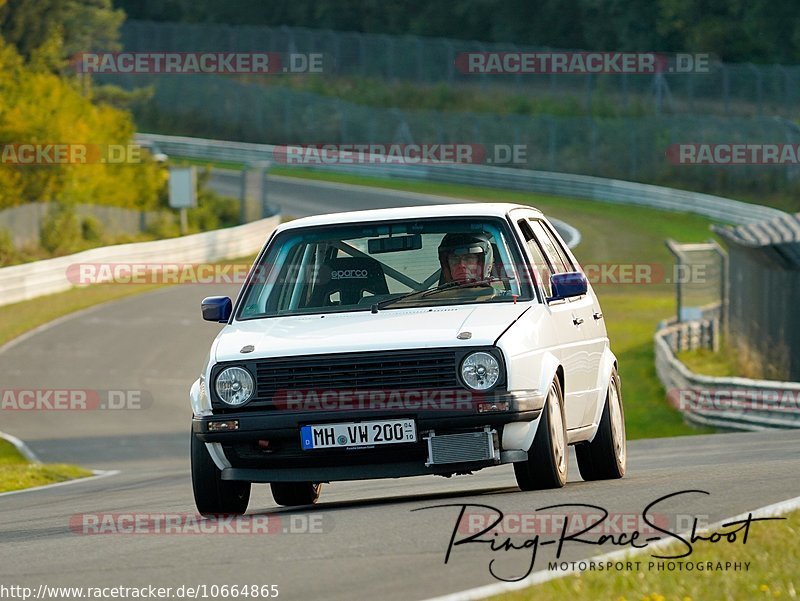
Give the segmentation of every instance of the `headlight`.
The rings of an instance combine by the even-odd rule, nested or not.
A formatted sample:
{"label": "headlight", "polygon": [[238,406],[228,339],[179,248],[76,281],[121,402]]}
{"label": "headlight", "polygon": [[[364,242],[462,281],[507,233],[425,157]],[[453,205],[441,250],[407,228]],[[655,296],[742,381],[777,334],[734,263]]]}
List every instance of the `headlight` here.
{"label": "headlight", "polygon": [[462,379],[467,386],[474,390],[487,390],[491,388],[496,384],[500,377],[500,366],[496,358],[491,354],[484,352],[476,352],[467,356],[462,363],[461,368],[461,375]]}
{"label": "headlight", "polygon": [[246,369],[239,367],[229,367],[220,372],[216,379],[215,387],[217,394],[222,401],[228,405],[237,406],[244,404],[249,400],[254,391],[254,382],[252,376]]}

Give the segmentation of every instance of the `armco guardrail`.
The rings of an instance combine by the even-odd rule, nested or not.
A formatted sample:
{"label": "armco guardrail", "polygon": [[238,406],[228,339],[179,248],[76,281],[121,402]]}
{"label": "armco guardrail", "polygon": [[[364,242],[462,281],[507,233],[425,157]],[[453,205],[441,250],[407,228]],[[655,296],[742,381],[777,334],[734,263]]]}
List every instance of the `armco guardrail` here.
{"label": "armco guardrail", "polygon": [[750,379],[738,377],[714,377],[697,374],[688,369],[673,353],[673,338],[680,328],[691,327],[691,322],[669,325],[658,330],[655,335],[655,361],[657,375],[667,391],[667,397],[671,404],[681,411],[687,420],[696,424],[736,430],[757,430],[800,427],[800,383]]}
{"label": "armco guardrail", "polygon": [[126,244],[97,248],[66,256],[8,267],[0,269],[0,306],[66,290],[74,285],[69,276],[71,266],[78,264],[149,264],[202,263],[247,256],[256,253],[280,222],[280,215],[234,227],[180,237],[149,242]]}
{"label": "armco guardrail", "polygon": [[[479,165],[449,164],[444,165],[372,164],[333,164],[316,167],[317,169],[383,177],[398,177],[528,191],[630,205],[638,205],[670,211],[696,213],[724,223],[743,224],[769,220],[785,214],[780,210],[716,196],[652,185],[590,176]],[[140,133],[136,137],[137,142],[152,146],[169,155],[200,159],[236,162],[245,164],[266,161],[275,162],[275,145],[258,144]],[[303,165],[304,168],[316,168],[311,165]]]}

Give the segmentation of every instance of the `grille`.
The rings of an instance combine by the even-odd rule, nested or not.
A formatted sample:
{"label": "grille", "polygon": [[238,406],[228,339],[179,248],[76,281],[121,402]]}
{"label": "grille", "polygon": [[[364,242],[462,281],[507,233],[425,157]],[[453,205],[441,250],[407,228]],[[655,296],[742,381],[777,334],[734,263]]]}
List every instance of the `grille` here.
{"label": "grille", "polygon": [[448,389],[461,388],[456,375],[456,353],[453,349],[437,350],[415,350],[405,351],[389,351],[293,357],[264,360],[255,362],[256,396],[248,405],[262,407],[270,405],[276,393],[294,390],[323,390]]}

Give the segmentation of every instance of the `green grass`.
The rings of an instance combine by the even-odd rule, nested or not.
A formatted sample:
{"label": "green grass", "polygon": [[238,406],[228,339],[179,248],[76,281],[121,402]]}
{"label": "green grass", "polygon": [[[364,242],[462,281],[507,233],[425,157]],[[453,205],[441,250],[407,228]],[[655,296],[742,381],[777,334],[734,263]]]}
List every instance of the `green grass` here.
{"label": "green grass", "polygon": [[171,162],[177,165],[192,165],[204,168],[214,168],[234,170],[240,171],[247,166],[245,163],[234,162],[230,161],[215,160],[201,159],[188,157],[170,156]]}
{"label": "green grass", "polygon": [[593,115],[597,117],[636,116],[654,114],[653,102],[645,95],[629,94],[623,103],[619,93],[596,91],[588,107],[582,90],[572,93],[562,90],[557,93],[549,92],[547,82],[535,89],[528,88],[521,92],[513,83],[502,86],[492,86],[438,83],[425,85],[418,82],[388,81],[380,78],[358,77],[319,77],[293,74],[262,78],[245,76],[241,78],[254,83],[318,95],[370,107],[487,113],[491,114],[577,116]]}
{"label": "green grass", "polygon": [[694,372],[717,377],[724,377],[742,375],[742,369],[736,353],[722,344],[720,352],[714,352],[708,349],[698,349],[690,351],[684,351],[677,353],[677,358]]}
{"label": "green grass", "polygon": [[[694,553],[683,561],[704,562],[750,562],[749,571],[714,571],[694,572],[646,570],[649,555],[641,555],[636,558],[642,562],[642,570],[626,572],[622,571],[588,572],[557,579],[517,592],[492,597],[491,601],[561,601],[567,599],[606,599],[624,601],[675,601],[796,599],[800,588],[796,558],[800,557],[800,512],[796,511],[787,515],[787,520],[753,525],[746,543],[696,543]],[[679,543],[674,550],[683,550],[684,546]]]}
{"label": "green grass", "polygon": [[42,464],[32,463],[19,453],[13,445],[0,438],[0,493],[18,490],[80,478],[91,476],[93,472],[76,466],[64,464]]}
{"label": "green grass", "polygon": [[[161,284],[97,284],[84,287],[75,287],[66,291],[4,306],[0,316],[0,345],[1,345],[34,328],[68,314],[99,304],[150,291],[165,285]],[[220,265],[251,264],[255,257],[251,256],[219,262]]]}
{"label": "green grass", "polygon": [[81,288],[75,288],[62,292],[4,306],[0,318],[0,345],[4,344],[24,333],[59,317],[102,303],[142,293],[154,289],[158,285],[141,285],[102,284]]}

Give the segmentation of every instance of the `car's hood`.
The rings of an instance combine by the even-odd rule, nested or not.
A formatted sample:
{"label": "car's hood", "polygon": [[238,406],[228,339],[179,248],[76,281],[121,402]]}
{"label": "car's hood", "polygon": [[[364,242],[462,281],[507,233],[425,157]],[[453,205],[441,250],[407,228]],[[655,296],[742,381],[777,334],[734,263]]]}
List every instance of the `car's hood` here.
{"label": "car's hood", "polygon": [[[426,308],[387,309],[375,314],[365,311],[306,316],[277,317],[236,322],[224,328],[217,338],[215,352],[216,361],[330,353],[398,349],[490,345],[528,308],[526,304],[497,304]],[[472,335],[468,338],[458,340],[457,335],[466,332]],[[241,353],[241,349],[253,345],[253,352]]]}

